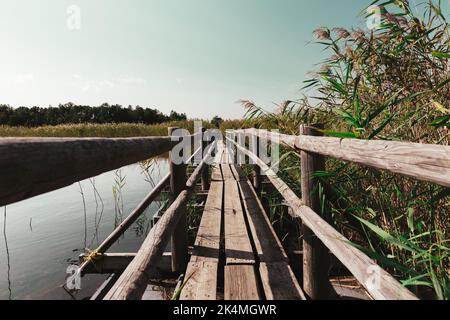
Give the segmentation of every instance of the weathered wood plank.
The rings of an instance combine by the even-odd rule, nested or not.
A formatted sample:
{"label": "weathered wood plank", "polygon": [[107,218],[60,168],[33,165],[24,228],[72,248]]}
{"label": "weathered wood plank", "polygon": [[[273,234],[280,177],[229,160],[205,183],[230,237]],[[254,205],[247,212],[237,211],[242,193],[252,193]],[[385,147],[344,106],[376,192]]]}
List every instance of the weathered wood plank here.
{"label": "weathered wood plank", "polygon": [[[126,269],[127,267],[135,257],[137,253],[104,253],[103,255],[96,259],[94,263],[91,263],[86,266],[83,271],[83,275],[86,274],[102,274],[119,273]],[[171,272],[171,252],[165,252],[162,256],[160,261],[152,268],[154,270],[154,274],[158,274],[162,273],[166,274]],[[79,255],[79,261],[83,262],[86,255]]]}
{"label": "weathered wood plank", "polygon": [[[268,300],[304,300],[305,296],[298,283],[289,265],[288,258],[274,230],[271,225],[262,205],[258,198],[256,193],[248,180],[241,180],[239,184],[254,243],[255,243],[256,253],[260,262],[259,271],[265,294]],[[243,173],[241,172],[241,179]]]}
{"label": "weathered wood plank", "polygon": [[[337,231],[317,214],[303,203],[286,183],[281,180],[274,171],[269,168],[266,164],[252,153],[244,148],[237,146],[237,147],[251,157],[261,168],[265,173],[267,177],[277,189],[285,199],[291,208],[294,216],[300,218],[315,234],[324,244],[345,266],[366,289],[374,299],[402,300],[417,300],[417,297],[404,287],[391,275],[380,267],[375,261],[349,243],[351,242]],[[372,286],[372,280],[375,273],[380,279],[378,287]]]}
{"label": "weathered wood plank", "polygon": [[258,289],[255,271],[253,265],[226,265],[224,275],[225,276],[224,283],[224,296],[225,300],[260,300],[261,298]]}
{"label": "weathered wood plank", "polygon": [[214,181],[211,184],[209,194],[202,217],[195,242],[190,262],[194,262],[207,261],[218,262],[219,256],[221,223],[222,205],[223,187],[223,183]]}
{"label": "weathered wood plank", "polygon": [[192,262],[192,259],[188,266],[185,278],[185,285],[181,293],[180,300],[217,300],[217,289],[218,267],[218,261],[215,262],[211,261],[206,261]]}
{"label": "weathered wood plank", "polygon": [[223,178],[225,181],[230,180],[236,181],[235,179],[232,171],[229,164],[222,164],[221,167]]}
{"label": "weathered wood plank", "polygon": [[247,215],[252,236],[255,244],[256,252],[260,262],[280,262],[282,261],[287,262],[288,258],[275,232],[271,226],[263,207],[249,181],[240,181],[239,186],[243,199],[245,211]]}
{"label": "weathered wood plank", "polygon": [[285,145],[297,149],[312,152],[331,157],[389,171],[396,174],[400,174],[420,180],[435,183],[443,186],[450,187],[450,146],[389,141],[377,140],[369,140],[347,139],[328,137],[296,136],[291,136],[282,134],[272,133],[265,130],[250,129],[243,132],[257,135],[263,139],[274,139]]}
{"label": "weathered wood plank", "polygon": [[265,294],[267,300],[306,300],[306,298],[295,277],[295,276],[287,262],[276,262],[266,263],[261,263],[259,268],[261,279]]}
{"label": "weathered wood plank", "polygon": [[249,238],[244,217],[244,213],[242,209],[237,183],[234,179],[225,180],[225,191],[224,212],[225,247],[226,263],[229,264],[247,264],[255,262],[254,254],[252,248]]}

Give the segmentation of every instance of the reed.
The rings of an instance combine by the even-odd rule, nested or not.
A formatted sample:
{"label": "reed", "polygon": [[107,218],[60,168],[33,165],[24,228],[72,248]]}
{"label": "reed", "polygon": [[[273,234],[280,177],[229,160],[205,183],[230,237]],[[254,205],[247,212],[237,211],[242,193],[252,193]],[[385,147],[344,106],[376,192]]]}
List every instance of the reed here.
{"label": "reed", "polygon": [[[339,28],[330,29],[324,28],[315,31],[319,44],[329,51],[329,57],[304,85],[305,99],[280,103],[278,110],[269,112],[249,101],[241,101],[246,110],[246,120],[261,128],[271,129],[276,128],[287,134],[299,134],[299,124],[323,123],[326,127],[325,135],[346,138],[395,140],[448,145],[450,122],[450,46],[449,25],[445,18],[439,1],[429,0],[415,8],[406,0],[385,2],[374,1],[381,6],[382,22],[379,29],[369,32]],[[333,219],[332,223],[359,248],[375,259],[423,298],[450,299],[450,256],[449,235],[450,189],[406,178],[333,159],[328,159],[325,172],[315,172],[321,182],[320,195],[323,205],[322,210]],[[296,190],[301,174],[296,153],[285,156],[280,165],[283,179]],[[282,149],[282,154],[288,154],[287,150]]]}

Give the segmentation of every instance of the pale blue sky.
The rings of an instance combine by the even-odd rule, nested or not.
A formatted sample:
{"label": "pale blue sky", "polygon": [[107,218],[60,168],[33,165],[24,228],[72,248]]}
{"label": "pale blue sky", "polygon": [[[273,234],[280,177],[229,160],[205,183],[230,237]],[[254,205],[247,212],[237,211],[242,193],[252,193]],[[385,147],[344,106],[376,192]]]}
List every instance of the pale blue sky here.
{"label": "pale blue sky", "polygon": [[[276,0],[29,0],[0,0],[0,102],[16,106],[46,106],[71,101],[81,104],[99,105],[104,102],[155,107],[166,113],[172,109],[187,113],[189,117],[209,118],[217,114],[226,118],[240,117],[244,112],[236,100],[249,99],[268,107],[274,102],[300,97],[299,89],[308,72],[321,60],[321,47],[310,43],[312,30],[321,26],[349,26],[361,24],[362,20],[358,15],[371,0]],[[81,10],[81,30],[69,30],[67,8],[76,4]]]}

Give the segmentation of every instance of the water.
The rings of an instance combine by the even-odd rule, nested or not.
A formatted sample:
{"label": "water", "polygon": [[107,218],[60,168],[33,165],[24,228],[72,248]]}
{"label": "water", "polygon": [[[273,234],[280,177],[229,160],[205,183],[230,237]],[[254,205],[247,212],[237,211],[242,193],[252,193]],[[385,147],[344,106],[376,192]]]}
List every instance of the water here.
{"label": "water", "polygon": [[[144,175],[141,165],[132,165],[119,169],[125,183],[122,189],[123,217],[116,209],[122,207],[120,202],[115,201],[112,187],[117,186],[118,172],[113,171],[50,193],[7,206],[6,211],[6,225],[4,219],[4,208],[0,208],[0,299],[74,299],[60,286],[65,283],[66,271],[71,262],[78,261],[79,254],[83,253],[85,247],[94,249],[111,233],[116,223],[124,219],[153,187],[147,176],[157,184],[168,171],[168,162],[159,158],[147,171],[149,175]],[[143,215],[108,252],[136,252],[149,230],[151,218],[162,203],[154,202]],[[82,278],[82,289],[75,295],[75,299],[82,299],[90,296],[106,277],[105,275],[89,275]],[[86,216],[84,212],[83,198],[80,192],[80,184],[83,192],[86,206]],[[95,194],[92,183],[94,183],[99,194]]]}

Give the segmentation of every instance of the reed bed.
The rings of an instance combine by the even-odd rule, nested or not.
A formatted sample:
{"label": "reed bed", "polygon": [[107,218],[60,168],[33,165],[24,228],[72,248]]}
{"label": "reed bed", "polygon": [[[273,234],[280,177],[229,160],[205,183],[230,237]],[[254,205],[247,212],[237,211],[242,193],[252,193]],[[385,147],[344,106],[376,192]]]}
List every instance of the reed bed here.
{"label": "reed bed", "polygon": [[[343,28],[322,28],[314,31],[318,44],[330,53],[328,57],[305,83],[303,99],[281,103],[278,109],[271,112],[249,101],[242,101],[243,106],[247,109],[246,118],[258,127],[268,129],[279,129],[286,134],[299,134],[299,124],[321,123],[325,125],[324,135],[345,138],[395,140],[448,145],[450,141],[450,44],[449,25],[442,10],[441,1],[429,0],[413,8],[408,0],[373,2],[380,5],[381,23],[378,29],[369,32],[358,29],[347,30]],[[325,172],[316,172],[320,180],[319,195],[323,205],[321,214],[330,218],[331,222],[359,248],[375,259],[401,280],[403,284],[423,298],[450,299],[450,189],[417,181],[400,176],[328,158]],[[281,165],[284,179],[294,188],[298,188],[300,176],[298,155],[290,150],[283,150],[284,155]]]}

